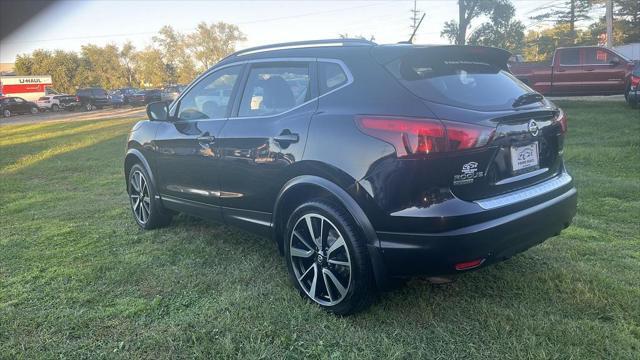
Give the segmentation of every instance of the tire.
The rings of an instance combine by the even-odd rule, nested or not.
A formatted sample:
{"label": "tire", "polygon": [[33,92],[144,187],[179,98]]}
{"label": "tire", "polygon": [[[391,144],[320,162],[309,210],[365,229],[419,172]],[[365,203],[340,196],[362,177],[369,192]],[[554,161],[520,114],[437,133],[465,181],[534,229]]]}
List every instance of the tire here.
{"label": "tire", "polygon": [[39,109],[36,107],[31,107],[30,109],[30,113],[32,114],[36,114],[39,113]]}
{"label": "tire", "polygon": [[625,99],[627,103],[630,107],[635,109],[636,108],[638,107],[638,101],[636,100],[635,102],[630,99],[630,93],[631,89],[629,84],[625,92]]}
{"label": "tire", "polygon": [[132,166],[127,177],[127,192],[129,197],[131,210],[135,221],[141,228],[147,230],[159,228],[168,225],[171,221],[172,216],[164,209],[159,201],[155,196],[157,194],[148,174],[144,167],[138,163]]}
{"label": "tire", "polygon": [[85,111],[92,111],[94,107],[93,106],[91,103],[85,103],[83,107]]}
{"label": "tire", "polygon": [[12,115],[10,110],[8,109],[4,109],[3,112],[3,116],[6,117],[10,117]]}
{"label": "tire", "polygon": [[374,294],[374,280],[369,257],[366,248],[366,241],[361,234],[351,216],[340,206],[325,200],[314,200],[301,205],[293,211],[287,223],[284,239],[285,258],[291,279],[302,296],[316,303],[326,311],[339,315],[349,315],[362,310],[369,306]]}
{"label": "tire", "polygon": [[57,104],[53,104],[51,107],[51,111],[54,112],[58,112],[59,110],[59,106]]}

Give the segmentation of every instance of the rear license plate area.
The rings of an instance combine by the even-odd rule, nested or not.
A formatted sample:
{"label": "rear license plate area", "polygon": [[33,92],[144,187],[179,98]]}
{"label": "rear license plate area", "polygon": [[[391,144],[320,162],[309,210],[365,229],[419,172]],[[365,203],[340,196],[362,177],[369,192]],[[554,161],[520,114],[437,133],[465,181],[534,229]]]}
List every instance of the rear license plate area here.
{"label": "rear license plate area", "polygon": [[515,176],[516,175],[539,169],[539,145],[537,141],[529,144],[521,146],[512,146],[510,149],[512,172]]}

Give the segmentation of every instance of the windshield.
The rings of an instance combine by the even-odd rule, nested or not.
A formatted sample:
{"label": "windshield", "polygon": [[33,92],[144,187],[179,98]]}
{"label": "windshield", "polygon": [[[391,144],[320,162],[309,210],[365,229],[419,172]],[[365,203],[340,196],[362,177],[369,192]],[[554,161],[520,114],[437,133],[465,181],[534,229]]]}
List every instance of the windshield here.
{"label": "windshield", "polygon": [[404,57],[394,60],[386,66],[390,72],[406,87],[416,95],[426,100],[449,105],[477,110],[493,111],[511,109],[514,101],[524,94],[534,92],[508,72],[489,63],[478,61],[434,59],[429,60],[416,57]]}

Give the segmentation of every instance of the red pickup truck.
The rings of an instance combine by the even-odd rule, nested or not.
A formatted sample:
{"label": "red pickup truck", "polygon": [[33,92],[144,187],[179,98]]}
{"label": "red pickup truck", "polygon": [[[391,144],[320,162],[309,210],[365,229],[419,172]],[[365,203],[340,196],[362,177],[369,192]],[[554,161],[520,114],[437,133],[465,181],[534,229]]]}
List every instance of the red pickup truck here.
{"label": "red pickup truck", "polygon": [[515,60],[509,63],[510,70],[516,77],[538,92],[545,95],[602,95],[623,94],[628,86],[630,75],[634,67],[632,62],[614,51],[603,47],[591,46],[583,47],[558,48],[555,52],[551,63],[535,62],[519,62],[517,57],[511,57]]}

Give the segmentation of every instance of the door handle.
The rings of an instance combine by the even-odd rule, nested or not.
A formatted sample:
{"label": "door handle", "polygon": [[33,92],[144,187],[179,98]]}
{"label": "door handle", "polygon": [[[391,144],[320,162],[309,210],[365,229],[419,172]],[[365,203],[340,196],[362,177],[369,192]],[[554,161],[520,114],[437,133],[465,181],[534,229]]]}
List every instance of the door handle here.
{"label": "door handle", "polygon": [[279,135],[274,137],[273,140],[283,145],[287,145],[293,143],[297,143],[299,140],[299,135],[297,134],[291,133],[288,131],[282,131],[284,132]]}
{"label": "door handle", "polygon": [[208,135],[204,135],[197,138],[197,141],[200,143],[212,143],[215,141],[215,137],[213,136]]}

